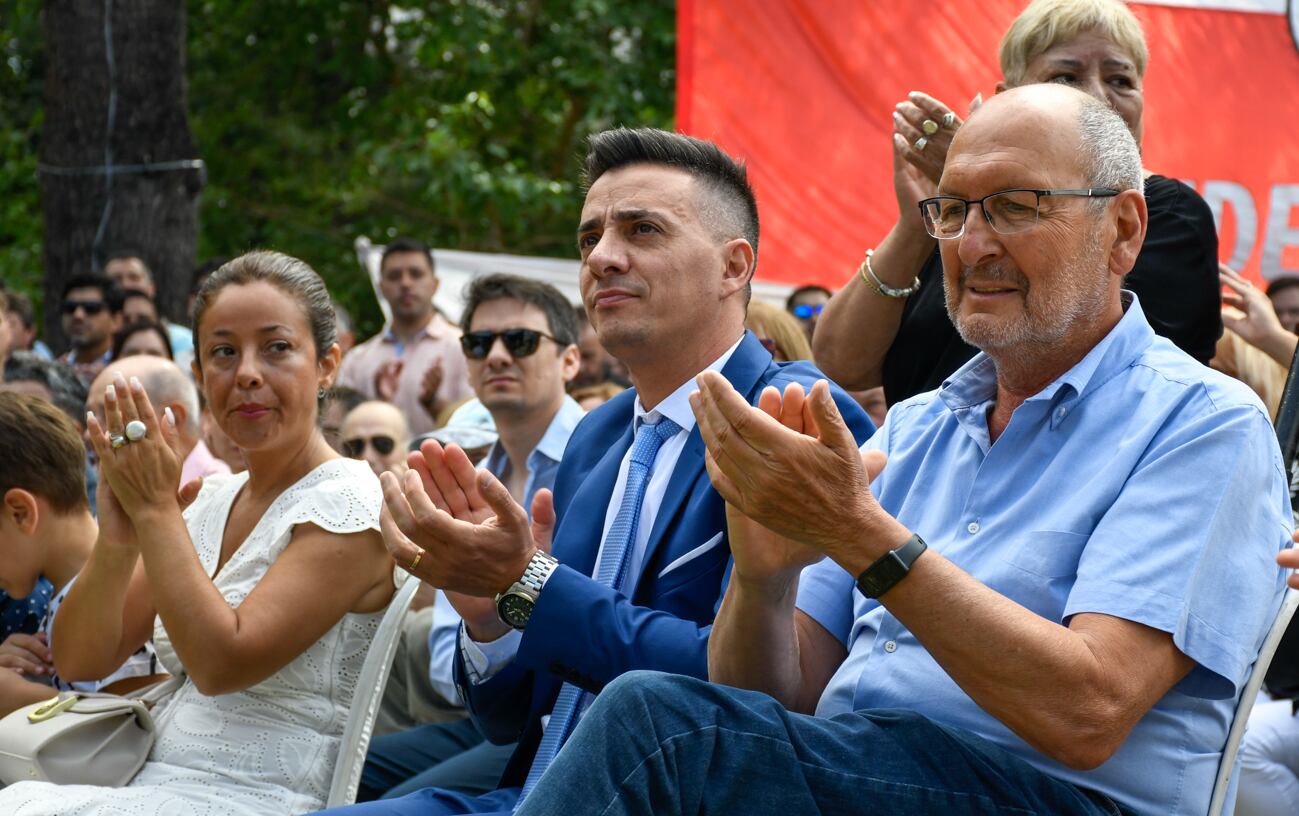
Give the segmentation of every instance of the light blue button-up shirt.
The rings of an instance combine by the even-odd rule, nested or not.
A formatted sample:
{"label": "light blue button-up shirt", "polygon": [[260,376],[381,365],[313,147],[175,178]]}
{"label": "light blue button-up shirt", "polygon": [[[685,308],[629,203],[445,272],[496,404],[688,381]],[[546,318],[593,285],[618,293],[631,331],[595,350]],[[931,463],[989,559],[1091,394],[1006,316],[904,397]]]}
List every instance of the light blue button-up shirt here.
{"label": "light blue button-up shirt", "polygon": [[[995,363],[980,353],[936,390],[897,404],[866,447],[884,450],[890,461],[872,488],[884,508],[971,576],[1049,620],[1064,624],[1076,613],[1104,613],[1168,632],[1197,666],[1141,719],[1113,757],[1094,771],[1075,771],[1044,756],[973,702],[896,618],[854,589],[853,577],[828,559],[804,571],[797,604],[843,643],[850,653],[821,696],[816,714],[824,717],[858,709],[903,708],[980,735],[1049,774],[1103,793],[1142,814],[1204,813],[1237,698],[1280,600],[1284,579],[1273,558],[1289,543],[1290,519],[1287,484],[1275,435],[1264,407],[1247,387],[1198,363],[1152,332],[1135,298],[1124,292],[1126,313],[1114,329],[1072,369],[1019,407],[994,445],[985,421],[996,396]],[[1014,654],[989,654],[988,661],[1014,660]]]}
{"label": "light blue button-up shirt", "polygon": [[[522,506],[531,514],[532,502],[537,491],[543,488],[552,490],[563,454],[570,437],[585,413],[579,404],[566,395],[562,404],[540,440],[527,459],[529,475],[526,481]],[[434,606],[434,622],[430,634],[430,680],[435,689],[446,699],[454,703],[460,700],[453,678],[454,655],[461,618],[446,598],[445,593],[438,592]],[[507,476],[511,462],[499,441],[493,445],[481,465],[503,481]]]}

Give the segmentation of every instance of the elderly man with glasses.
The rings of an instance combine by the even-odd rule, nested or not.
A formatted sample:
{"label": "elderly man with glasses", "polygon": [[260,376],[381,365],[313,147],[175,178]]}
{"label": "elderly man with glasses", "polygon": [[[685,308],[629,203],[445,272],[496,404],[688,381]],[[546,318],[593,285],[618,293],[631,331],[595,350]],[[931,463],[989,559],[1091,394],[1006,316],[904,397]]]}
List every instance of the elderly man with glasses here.
{"label": "elderly man with glasses", "polygon": [[923,204],[928,228],[941,245],[948,312],[963,337],[983,351],[935,390],[901,402],[859,455],[820,385],[756,412],[718,378],[705,374],[693,406],[708,448],[709,474],[727,502],[735,567],[709,643],[709,683],[647,672],[624,676],[606,689],[518,814],[941,813],[1161,814],[1206,812],[1233,711],[1284,587],[1275,557],[1289,542],[1289,502],[1280,454],[1265,409],[1245,386],[1201,365],[1151,330],[1137,299],[1121,286],[1142,244],[1147,218],[1139,153],[1128,129],[1109,107],[1067,86],[1034,85],[1007,92],[986,103],[955,136],[936,198]]}

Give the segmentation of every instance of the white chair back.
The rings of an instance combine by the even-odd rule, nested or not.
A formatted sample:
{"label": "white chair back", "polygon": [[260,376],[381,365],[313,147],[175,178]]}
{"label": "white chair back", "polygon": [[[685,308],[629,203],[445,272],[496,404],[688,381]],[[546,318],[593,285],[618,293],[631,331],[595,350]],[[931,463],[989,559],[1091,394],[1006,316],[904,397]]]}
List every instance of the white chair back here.
{"label": "white chair back", "polygon": [[407,579],[394,595],[377,629],[358,678],[356,694],[343,732],[336,766],[326,807],[330,808],[351,804],[355,801],[364,762],[377,714],[402,630],[402,625],[420,581],[412,577]]}
{"label": "white chair back", "polygon": [[1237,753],[1244,734],[1249,716],[1274,654],[1299,604],[1299,591],[1287,589],[1277,616],[1264,640],[1248,681],[1241,694],[1222,755],[1207,816],[1220,816],[1224,811],[1228,794],[1231,790]]}

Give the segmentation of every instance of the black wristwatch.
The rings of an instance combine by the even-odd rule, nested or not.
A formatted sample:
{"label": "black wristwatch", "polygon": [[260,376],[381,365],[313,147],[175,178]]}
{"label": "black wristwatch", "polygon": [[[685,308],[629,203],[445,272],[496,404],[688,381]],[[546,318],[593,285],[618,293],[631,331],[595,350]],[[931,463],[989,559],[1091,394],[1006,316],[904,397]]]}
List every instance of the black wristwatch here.
{"label": "black wristwatch", "polygon": [[560,563],[552,555],[539,549],[533,555],[522,576],[506,591],[497,595],[495,599],[498,615],[503,622],[517,630],[523,630],[526,626],[545,582]]}
{"label": "black wristwatch", "polygon": [[903,545],[884,554],[863,571],[856,581],[857,588],[868,598],[877,599],[906,577],[917,557],[927,549],[927,545],[919,535],[913,535]]}

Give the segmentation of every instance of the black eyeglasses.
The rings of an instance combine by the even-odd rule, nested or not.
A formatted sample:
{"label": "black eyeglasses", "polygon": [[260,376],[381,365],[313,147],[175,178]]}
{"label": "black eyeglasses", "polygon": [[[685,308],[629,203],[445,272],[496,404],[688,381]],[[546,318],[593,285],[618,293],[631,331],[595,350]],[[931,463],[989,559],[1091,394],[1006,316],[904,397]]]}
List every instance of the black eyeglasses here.
{"label": "black eyeglasses", "polygon": [[1041,197],[1048,196],[1114,197],[1120,194],[1119,190],[1099,188],[1077,189],[1014,189],[997,192],[976,200],[966,200],[952,196],[939,196],[922,200],[919,204],[928,233],[935,238],[945,240],[959,238],[964,234],[969,205],[978,204],[993,230],[1001,234],[1013,234],[1030,228],[1037,223]]}
{"label": "black eyeglasses", "polygon": [[88,316],[95,316],[103,312],[107,304],[103,301],[89,301],[70,300],[62,302],[61,309],[62,314],[70,316],[74,314],[79,309],[83,310]]}
{"label": "black eyeglasses", "polygon": [[805,320],[809,319],[814,315],[819,315],[823,310],[825,304],[808,305],[810,304],[800,304],[792,307],[792,313],[795,317]]}
{"label": "black eyeglasses", "polygon": [[357,459],[361,458],[368,445],[372,446],[379,455],[384,456],[389,455],[395,447],[395,441],[391,436],[383,435],[377,435],[369,438],[361,437],[347,439],[342,442],[342,452],[350,458]]}
{"label": "black eyeglasses", "polygon": [[488,331],[469,332],[461,336],[461,346],[466,356],[471,359],[482,360],[488,356],[498,337],[503,340],[507,351],[515,358],[527,357],[536,352],[541,338],[547,338],[557,343],[560,342],[550,335],[533,329],[509,329],[500,332]]}

